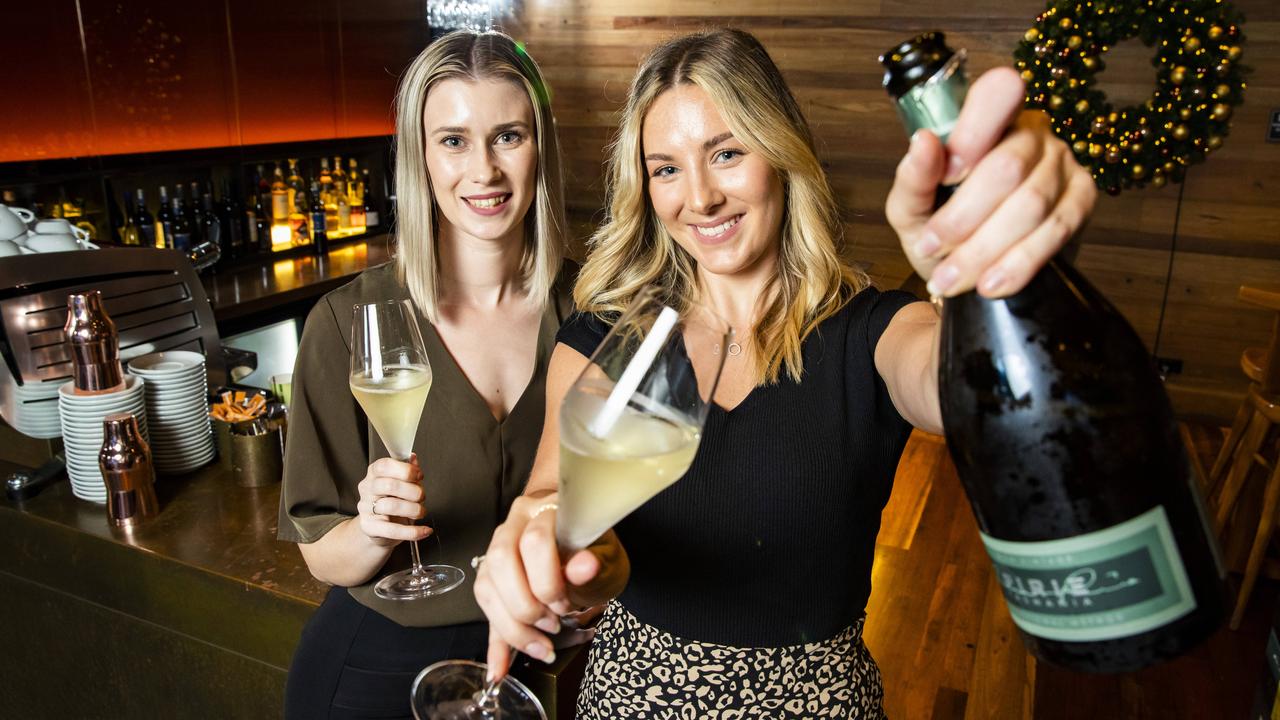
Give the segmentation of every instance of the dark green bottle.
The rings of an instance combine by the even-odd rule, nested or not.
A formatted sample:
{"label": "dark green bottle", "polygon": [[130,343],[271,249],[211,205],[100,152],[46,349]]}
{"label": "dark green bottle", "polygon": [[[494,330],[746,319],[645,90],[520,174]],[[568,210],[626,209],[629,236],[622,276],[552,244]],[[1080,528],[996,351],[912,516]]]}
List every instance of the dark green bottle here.
{"label": "dark green bottle", "polygon": [[[1076,671],[1130,672],[1179,655],[1207,638],[1221,623],[1225,600],[1221,566],[1163,385],[1140,338],[1117,310],[1060,255],[1039,271],[1020,293],[993,301],[970,291],[943,303],[939,390],[946,440],[1014,619],[1030,651],[1041,659]],[[880,60],[886,67],[885,84],[910,132],[929,128],[945,141],[965,96],[964,53],[947,49],[942,33],[926,33],[889,50]],[[951,195],[939,187],[939,205]]]}

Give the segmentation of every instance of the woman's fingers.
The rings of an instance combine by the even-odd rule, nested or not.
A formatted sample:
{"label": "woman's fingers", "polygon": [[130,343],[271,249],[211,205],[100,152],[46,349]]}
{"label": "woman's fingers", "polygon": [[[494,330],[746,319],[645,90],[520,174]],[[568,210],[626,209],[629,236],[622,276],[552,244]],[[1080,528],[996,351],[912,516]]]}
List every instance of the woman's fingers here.
{"label": "woman's fingers", "polygon": [[1006,131],[1021,111],[1025,95],[1025,85],[1015,70],[1009,67],[997,67],[983,74],[971,85],[959,116],[948,138],[947,147],[949,159],[943,183],[956,184],[966,179],[970,171],[1000,142]]}
{"label": "woman's fingers", "polygon": [[1000,287],[989,291],[984,288],[985,275],[979,282],[979,293],[991,297],[998,297],[1015,293],[1024,288],[1037,271],[1053,257],[1085,223],[1096,196],[1096,186],[1088,171],[1070,172],[1066,190],[1057,205],[1030,234],[1007,250],[986,272],[1005,278]]}
{"label": "woman's fingers", "polygon": [[486,660],[487,664],[486,682],[504,678],[508,673],[511,662],[511,648],[506,639],[491,626]]}
{"label": "woman's fingers", "polygon": [[[538,659],[555,656],[550,642],[536,627],[552,632],[559,629],[558,616],[535,597],[531,589],[519,548],[519,531],[509,521],[496,530],[479,574],[487,580],[484,590],[489,604],[481,603],[491,623],[516,648]],[[481,587],[477,584],[477,600],[481,601]]]}
{"label": "woman's fingers", "polygon": [[360,529],[371,538],[383,538],[395,541],[416,541],[424,539],[432,534],[433,530],[429,526],[409,525],[388,520],[384,516],[370,515],[360,515]]}
{"label": "woman's fingers", "polygon": [[1006,151],[1003,158],[986,159],[975,170],[969,181],[929,224],[936,225],[947,240],[945,244],[954,247],[929,277],[929,291],[931,295],[952,296],[973,288],[980,278],[987,284],[982,290],[994,292],[1001,289],[1006,279],[990,268],[996,259],[1038,227],[1053,208],[1063,189],[1061,159],[1050,154],[1041,158],[1027,176],[1019,164],[1031,161],[1029,145],[1039,148],[1042,140],[1028,133],[1012,136],[1007,143],[1024,146]]}
{"label": "woman's fingers", "polygon": [[554,521],[557,511],[551,506],[545,503],[530,511],[534,516],[526,526],[519,540],[520,553],[531,591],[540,604],[549,608],[558,617],[547,617],[539,627],[551,634],[559,630],[558,616],[571,610],[560,565],[559,551],[556,543]]}
{"label": "woman's fingers", "polygon": [[495,650],[493,636],[500,638],[502,643],[539,660],[550,662],[554,660],[555,654],[551,640],[545,634],[512,616],[506,588],[499,585],[492,578],[489,565],[491,561],[487,555],[485,562],[478,574],[475,586],[475,595],[477,602],[489,620],[491,632],[490,657]]}
{"label": "woman's fingers", "polygon": [[[908,152],[899,163],[895,172],[895,179],[886,201],[886,218],[902,238],[914,237],[933,213],[937,188],[941,181],[946,167],[946,153],[939,139],[930,132],[921,130],[912,137]],[[915,251],[915,247],[908,247],[909,255]]]}

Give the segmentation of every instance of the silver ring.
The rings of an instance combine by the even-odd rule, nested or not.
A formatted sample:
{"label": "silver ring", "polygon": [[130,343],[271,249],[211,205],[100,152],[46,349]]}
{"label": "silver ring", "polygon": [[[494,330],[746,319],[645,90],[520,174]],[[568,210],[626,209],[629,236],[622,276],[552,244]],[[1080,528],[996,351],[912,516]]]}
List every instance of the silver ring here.
{"label": "silver ring", "polygon": [[476,570],[479,570],[480,566],[485,560],[485,556],[484,554],[473,557],[470,562],[471,567]]}
{"label": "silver ring", "polygon": [[372,502],[371,508],[372,514],[376,515],[380,515],[377,509],[377,503],[386,496],[379,496]]}

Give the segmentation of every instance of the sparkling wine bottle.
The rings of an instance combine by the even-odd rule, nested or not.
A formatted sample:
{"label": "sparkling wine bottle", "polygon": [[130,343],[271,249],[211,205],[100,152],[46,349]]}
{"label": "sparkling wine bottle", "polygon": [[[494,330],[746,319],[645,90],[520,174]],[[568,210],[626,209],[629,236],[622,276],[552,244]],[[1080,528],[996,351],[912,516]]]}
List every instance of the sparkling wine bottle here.
{"label": "sparkling wine bottle", "polygon": [[[939,389],[946,440],[1012,616],[1031,652],[1041,659],[1076,671],[1130,672],[1179,655],[1205,639],[1221,622],[1225,599],[1221,566],[1164,387],[1140,338],[1117,310],[1062,257],[1055,257],[1017,295],[991,300],[971,291],[943,302]],[[946,141],[965,96],[964,53],[947,49],[942,33],[925,33],[884,53],[885,85],[910,133],[925,127]],[[938,204],[947,201],[951,188],[939,188]]]}

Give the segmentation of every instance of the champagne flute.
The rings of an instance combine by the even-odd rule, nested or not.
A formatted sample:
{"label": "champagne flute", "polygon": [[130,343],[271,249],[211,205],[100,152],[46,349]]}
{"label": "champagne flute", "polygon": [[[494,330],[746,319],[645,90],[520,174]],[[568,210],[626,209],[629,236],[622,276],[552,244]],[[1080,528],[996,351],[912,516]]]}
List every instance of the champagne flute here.
{"label": "champagne flute", "polygon": [[[560,481],[555,528],[562,558],[587,547],[618,522],[683,476],[693,462],[733,332],[726,322],[700,303],[669,304],[660,292],[651,288],[640,293],[610,330],[564,398],[560,414]],[[420,673],[413,686],[412,704],[416,717],[491,720],[501,717],[534,719],[546,717],[535,696],[511,676],[485,684],[485,664],[454,660],[435,664]]]}
{"label": "champagne flute", "polygon": [[[407,299],[355,305],[352,328],[350,389],[393,459],[409,462],[423,407],[432,382],[432,374],[413,309]],[[383,577],[374,587],[377,597],[393,600],[412,600],[446,593],[461,584],[465,576],[460,568],[439,564],[424,566],[421,562],[417,541],[410,542],[412,567]]]}

